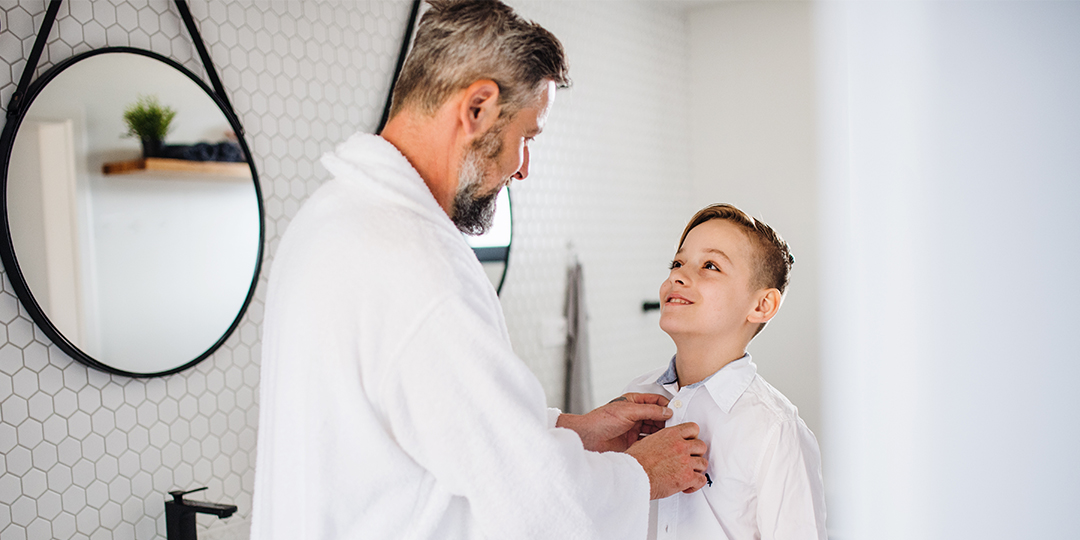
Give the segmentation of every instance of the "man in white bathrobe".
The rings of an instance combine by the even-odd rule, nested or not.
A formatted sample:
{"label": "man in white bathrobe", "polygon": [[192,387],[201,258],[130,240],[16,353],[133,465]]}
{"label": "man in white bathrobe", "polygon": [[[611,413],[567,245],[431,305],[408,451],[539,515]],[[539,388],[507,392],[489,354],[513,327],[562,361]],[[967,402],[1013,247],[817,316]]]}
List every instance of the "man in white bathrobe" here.
{"label": "man in white bathrobe", "polygon": [[322,160],[334,177],[311,197],[292,221],[275,254],[266,301],[252,539],[410,539],[645,538],[649,499],[699,489],[705,482],[705,446],[692,423],[659,430],[671,413],[662,397],[632,393],[582,416],[566,415],[548,407],[538,380],[512,350],[497,295],[460,232],[480,233],[490,222],[495,195],[506,183],[528,176],[530,140],[541,132],[558,87],[568,83],[566,59],[557,38],[495,0],[467,0],[463,2],[431,2],[395,90],[391,118],[381,136],[356,134]]}

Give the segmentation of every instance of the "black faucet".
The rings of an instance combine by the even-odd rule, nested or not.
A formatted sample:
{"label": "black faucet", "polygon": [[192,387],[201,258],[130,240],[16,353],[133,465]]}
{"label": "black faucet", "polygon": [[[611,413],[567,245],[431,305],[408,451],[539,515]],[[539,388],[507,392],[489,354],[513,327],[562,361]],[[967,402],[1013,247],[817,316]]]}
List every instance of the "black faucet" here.
{"label": "black faucet", "polygon": [[173,497],[173,501],[165,501],[167,536],[167,540],[197,540],[196,529],[196,513],[202,513],[216,515],[221,518],[227,518],[237,511],[238,506],[198,501],[190,501],[182,499],[186,495],[208,489],[207,486],[189,491],[170,491],[169,494]]}

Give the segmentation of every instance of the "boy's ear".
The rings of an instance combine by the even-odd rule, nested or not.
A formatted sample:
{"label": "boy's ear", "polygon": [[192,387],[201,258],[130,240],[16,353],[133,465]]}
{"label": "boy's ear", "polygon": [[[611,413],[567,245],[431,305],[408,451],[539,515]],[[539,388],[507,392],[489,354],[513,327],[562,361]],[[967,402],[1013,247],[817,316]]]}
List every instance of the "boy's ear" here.
{"label": "boy's ear", "polygon": [[782,300],[782,296],[778,289],[773,288],[759,290],[756,296],[757,301],[749,315],[747,317],[747,321],[751,323],[764,323],[768,322],[775,316],[779,309]]}
{"label": "boy's ear", "polygon": [[499,86],[494,81],[485,79],[474,82],[464,91],[464,98],[461,102],[459,112],[459,119],[467,136],[474,137],[484,133],[494,125],[502,109],[498,103],[500,92]]}

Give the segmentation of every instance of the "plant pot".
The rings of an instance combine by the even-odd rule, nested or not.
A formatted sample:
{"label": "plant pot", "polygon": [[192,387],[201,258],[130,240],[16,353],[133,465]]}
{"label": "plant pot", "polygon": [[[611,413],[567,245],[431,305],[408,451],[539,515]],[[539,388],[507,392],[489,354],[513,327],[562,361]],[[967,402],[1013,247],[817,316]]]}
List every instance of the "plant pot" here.
{"label": "plant pot", "polygon": [[142,155],[143,159],[157,157],[161,157],[163,148],[163,141],[159,139],[148,139],[145,138],[141,139],[142,149]]}

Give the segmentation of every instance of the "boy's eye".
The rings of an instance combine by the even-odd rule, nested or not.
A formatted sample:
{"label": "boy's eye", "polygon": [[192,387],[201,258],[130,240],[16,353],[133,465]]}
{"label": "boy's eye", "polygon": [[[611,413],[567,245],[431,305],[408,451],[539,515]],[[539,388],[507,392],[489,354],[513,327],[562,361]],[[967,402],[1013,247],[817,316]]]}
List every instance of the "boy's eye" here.
{"label": "boy's eye", "polygon": [[673,261],[669,263],[669,270],[677,268],[680,268],[682,265],[682,263],[678,261]]}
{"label": "boy's eye", "polygon": [[710,262],[706,262],[703,267],[706,269],[719,271],[720,270],[714,263]]}

